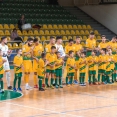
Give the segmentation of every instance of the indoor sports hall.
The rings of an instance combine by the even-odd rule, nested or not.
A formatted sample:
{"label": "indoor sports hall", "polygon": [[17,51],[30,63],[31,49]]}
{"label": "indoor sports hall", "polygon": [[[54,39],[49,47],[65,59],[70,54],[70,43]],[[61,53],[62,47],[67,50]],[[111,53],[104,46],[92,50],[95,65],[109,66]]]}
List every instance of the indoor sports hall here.
{"label": "indoor sports hall", "polygon": [[117,117],[117,77],[117,16],[116,12],[117,8],[117,0],[0,0],[0,117]]}

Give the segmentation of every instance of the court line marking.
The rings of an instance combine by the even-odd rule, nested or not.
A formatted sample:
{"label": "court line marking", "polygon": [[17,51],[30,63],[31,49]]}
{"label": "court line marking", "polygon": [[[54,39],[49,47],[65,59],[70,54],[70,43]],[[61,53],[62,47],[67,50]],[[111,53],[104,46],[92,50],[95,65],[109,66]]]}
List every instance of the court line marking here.
{"label": "court line marking", "polygon": [[[109,108],[112,107],[117,106],[117,105],[112,105],[108,106],[103,106],[92,108],[86,108],[77,110],[67,111],[60,112],[63,113],[73,112],[80,111],[85,111],[95,109],[105,108]],[[55,113],[52,113],[48,114],[43,114],[39,115],[41,114],[32,116],[26,116],[29,117],[35,117],[42,116],[46,116],[54,114],[57,114]],[[78,117],[79,117],[79,116],[78,115]]]}
{"label": "court line marking", "polygon": [[81,93],[77,93],[65,91],[62,92],[69,93],[78,94],[90,96],[94,97],[103,98],[112,99],[117,100],[117,98],[111,98],[102,96],[98,96],[91,94]]}
{"label": "court line marking", "polygon": [[[0,102],[4,102],[16,99],[23,97],[24,95],[22,92],[16,91],[22,95],[20,96],[15,98],[4,100],[0,100]],[[4,90],[7,91],[13,91],[11,90]],[[2,95],[5,93],[1,94]]]}
{"label": "court line marking", "polygon": [[53,113],[59,114],[72,116],[77,117],[82,117],[84,116],[79,116],[71,114],[67,114],[62,112],[58,112],[46,109],[39,108],[35,107],[27,106],[18,104],[6,102],[1,102],[4,103],[9,104],[22,107],[27,108],[39,110],[41,110]]}

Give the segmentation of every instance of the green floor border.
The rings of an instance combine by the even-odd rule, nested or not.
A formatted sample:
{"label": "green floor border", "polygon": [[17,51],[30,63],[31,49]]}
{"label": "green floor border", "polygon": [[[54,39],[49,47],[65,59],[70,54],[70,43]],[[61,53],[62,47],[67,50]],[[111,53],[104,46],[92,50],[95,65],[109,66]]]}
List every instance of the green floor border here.
{"label": "green floor border", "polygon": [[22,97],[23,95],[23,93],[21,92],[15,92],[11,90],[5,90],[4,93],[0,93],[0,102],[11,100],[17,99]]}

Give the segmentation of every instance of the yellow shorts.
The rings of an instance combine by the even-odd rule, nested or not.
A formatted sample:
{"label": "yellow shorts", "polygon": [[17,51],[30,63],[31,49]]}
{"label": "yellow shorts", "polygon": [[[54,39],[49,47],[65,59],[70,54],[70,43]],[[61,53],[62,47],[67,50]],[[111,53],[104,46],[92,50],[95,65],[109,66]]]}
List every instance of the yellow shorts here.
{"label": "yellow shorts", "polygon": [[24,72],[32,72],[32,61],[30,60],[24,60],[23,62]]}
{"label": "yellow shorts", "polygon": [[33,72],[37,72],[38,68],[38,64],[36,60],[33,60]]}

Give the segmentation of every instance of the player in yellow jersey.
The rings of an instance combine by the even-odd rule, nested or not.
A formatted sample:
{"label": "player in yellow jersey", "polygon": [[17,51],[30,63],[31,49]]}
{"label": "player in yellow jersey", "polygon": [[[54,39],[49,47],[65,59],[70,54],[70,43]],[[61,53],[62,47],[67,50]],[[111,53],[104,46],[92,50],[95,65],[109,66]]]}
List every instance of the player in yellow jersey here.
{"label": "player in yellow jersey", "polygon": [[85,52],[81,52],[81,58],[79,60],[79,78],[80,86],[86,86],[85,82],[86,68],[87,62],[86,53]]}
{"label": "player in yellow jersey", "polygon": [[112,53],[115,54],[116,54],[117,47],[116,38],[117,37],[113,37],[111,41],[109,42],[108,43],[109,48],[113,49],[112,50]]}
{"label": "player in yellow jersey", "polygon": [[24,45],[22,49],[23,51],[23,60],[24,74],[25,88],[27,90],[31,88],[29,85],[29,76],[32,71],[32,60],[31,62],[32,58],[32,54],[33,50],[32,44],[33,46],[33,39],[31,38],[30,37],[25,45]]}
{"label": "player in yellow jersey", "polygon": [[56,47],[54,46],[51,47],[51,52],[46,54],[46,60],[50,62],[49,63],[46,68],[46,73],[45,84],[47,88],[49,87],[48,80],[51,76],[51,79],[50,88],[52,88],[53,90],[54,86],[53,88],[53,83],[55,75],[55,66],[57,59],[57,57],[55,53],[56,51]]}
{"label": "player in yellow jersey", "polygon": [[[101,55],[99,55],[98,60],[98,82],[99,86],[101,83],[100,82],[102,82],[102,84],[104,84],[105,78],[106,65],[107,61],[107,55],[104,53],[106,53],[106,49],[102,48],[100,51]],[[101,81],[100,80],[101,78]]]}
{"label": "player in yellow jersey", "polygon": [[92,51],[91,57],[90,55],[87,59],[88,64],[89,78],[89,85],[93,85],[92,84],[96,85],[96,72],[98,60],[98,57],[96,55],[96,51]]}
{"label": "player in yellow jersey", "polygon": [[114,56],[114,61],[115,65],[114,74],[115,81],[117,81],[117,51],[116,49],[116,54]]}
{"label": "player in yellow jersey", "polygon": [[108,42],[106,42],[106,37],[107,36],[103,35],[100,37],[102,38],[102,42],[100,42],[98,46],[99,50],[103,48],[106,48],[104,49],[108,48]]}
{"label": "player in yellow jersey", "polygon": [[46,55],[47,54],[43,53],[42,52],[41,57],[38,62],[38,74],[39,82],[38,83],[39,87],[39,91],[44,91],[44,89],[42,87],[42,80],[44,79],[45,75],[45,67],[47,66],[48,62],[47,60],[46,62]]}
{"label": "player in yellow jersey", "polygon": [[91,32],[88,39],[86,40],[86,44],[87,56],[90,56],[92,51],[92,50],[96,50],[96,40],[93,38],[95,37],[94,32]]}
{"label": "player in yellow jersey", "polygon": [[[18,89],[18,91],[22,91],[21,86],[22,70],[23,63],[23,59],[21,55],[22,55],[22,51],[23,50],[19,49],[17,50],[16,51],[17,54],[14,58],[14,62],[13,60],[14,68],[14,75],[15,73],[14,77],[13,86],[13,91],[15,91],[15,93]],[[18,88],[16,88],[16,83],[18,79]]]}
{"label": "player in yellow jersey", "polygon": [[3,65],[6,61],[6,60],[2,58],[3,52],[2,54],[2,50],[0,50],[0,84],[1,88],[0,89],[0,93],[4,93],[4,89],[3,76],[4,72]]}
{"label": "player in yellow jersey", "polygon": [[39,42],[38,38],[36,38],[32,41],[34,42],[33,53],[32,52],[33,56],[33,65],[34,79],[34,88],[38,88],[37,81],[37,76],[38,62],[39,58],[40,60],[41,55],[44,50],[42,44],[40,43]]}
{"label": "player in yellow jersey", "polygon": [[71,86],[72,85],[75,72],[76,67],[75,64],[74,51],[70,50],[69,53],[69,58],[68,58],[66,63],[67,71],[66,84],[68,86],[69,86],[68,81],[69,78],[70,82]]}
{"label": "player in yellow jersey", "polygon": [[[107,58],[106,69],[106,79],[105,83],[107,83],[112,84],[110,83],[114,82],[113,71],[114,73],[114,66],[115,68],[114,63],[114,56],[112,54],[112,50],[110,49],[106,50],[108,51],[106,58]],[[110,81],[112,78],[112,82]]]}
{"label": "player in yellow jersey", "polygon": [[[61,88],[63,88],[62,83],[62,69],[64,62],[62,58],[61,59],[61,55],[60,52],[55,53],[57,54],[56,66],[55,64],[56,68],[55,73],[56,76],[55,81],[55,85],[57,89],[59,84],[60,89]],[[59,83],[58,85],[58,81],[59,79]]]}
{"label": "player in yellow jersey", "polygon": [[[82,45],[80,44],[81,40],[79,36],[76,36],[76,43],[74,44],[75,48],[75,57],[76,65],[80,57],[80,52],[84,50]],[[78,84],[77,77],[77,70],[76,70],[74,78],[74,84]]]}
{"label": "player in yellow jersey", "polygon": [[46,53],[50,53],[51,51],[51,47],[54,46],[55,46],[55,37],[51,36],[50,39],[50,43],[47,45],[46,45],[45,49]]}
{"label": "player in yellow jersey", "polygon": [[69,39],[69,41],[68,45],[65,46],[65,52],[67,57],[69,57],[69,51],[73,50],[71,51],[75,52],[75,48],[73,39]]}

